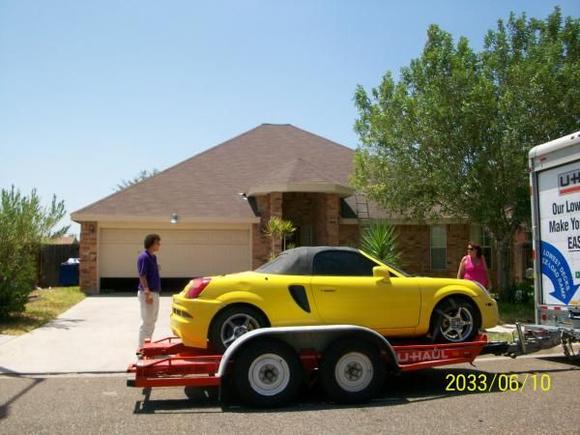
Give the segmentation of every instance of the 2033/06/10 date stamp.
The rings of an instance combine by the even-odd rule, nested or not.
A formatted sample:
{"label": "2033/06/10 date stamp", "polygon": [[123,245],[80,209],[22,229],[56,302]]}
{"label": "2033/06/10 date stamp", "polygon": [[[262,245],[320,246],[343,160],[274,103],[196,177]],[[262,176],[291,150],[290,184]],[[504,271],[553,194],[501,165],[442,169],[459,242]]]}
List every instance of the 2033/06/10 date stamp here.
{"label": "2033/06/10 date stamp", "polygon": [[528,373],[520,374],[505,374],[495,373],[493,374],[481,373],[479,374],[448,374],[445,376],[446,384],[445,391],[450,392],[520,392],[529,391],[550,392],[552,385],[552,380],[549,374]]}

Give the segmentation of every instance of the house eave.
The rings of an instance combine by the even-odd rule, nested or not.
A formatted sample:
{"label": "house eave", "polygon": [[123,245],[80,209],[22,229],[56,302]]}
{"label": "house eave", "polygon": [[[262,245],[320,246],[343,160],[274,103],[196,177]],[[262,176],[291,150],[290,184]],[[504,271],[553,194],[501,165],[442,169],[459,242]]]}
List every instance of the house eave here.
{"label": "house eave", "polygon": [[249,196],[254,196],[265,195],[274,192],[297,192],[320,193],[326,193],[337,194],[343,197],[351,196],[356,190],[344,185],[332,183],[282,183],[280,184],[268,184],[252,187],[251,186],[247,194]]}
{"label": "house eave", "polygon": [[[168,223],[170,220],[170,215],[164,216],[145,216],[123,215],[104,215],[84,213],[72,213],[71,218],[75,223],[88,222],[110,222],[161,223]],[[178,223],[175,225],[184,224],[209,224],[213,223],[222,224],[252,224],[261,222],[259,217],[226,217],[222,216],[214,217],[198,217],[182,216],[178,215]]]}

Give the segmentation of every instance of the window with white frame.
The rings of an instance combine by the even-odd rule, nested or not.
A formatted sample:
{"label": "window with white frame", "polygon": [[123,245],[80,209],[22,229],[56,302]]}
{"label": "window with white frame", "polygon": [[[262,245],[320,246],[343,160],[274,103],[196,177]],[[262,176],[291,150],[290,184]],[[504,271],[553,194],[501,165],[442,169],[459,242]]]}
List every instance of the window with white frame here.
{"label": "window with white frame", "polygon": [[430,248],[431,270],[447,270],[447,229],[445,225],[432,225],[430,228]]}

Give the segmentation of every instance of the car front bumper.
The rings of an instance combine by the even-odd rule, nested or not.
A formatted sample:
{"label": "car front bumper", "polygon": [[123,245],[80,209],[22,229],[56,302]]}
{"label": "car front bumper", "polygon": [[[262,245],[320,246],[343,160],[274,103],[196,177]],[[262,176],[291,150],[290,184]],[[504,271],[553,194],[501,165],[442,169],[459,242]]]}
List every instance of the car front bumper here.
{"label": "car front bumper", "polygon": [[482,318],[482,322],[481,329],[485,329],[495,327],[499,322],[499,318],[498,305],[495,299],[489,298],[484,299],[480,300],[479,306],[481,313]]}

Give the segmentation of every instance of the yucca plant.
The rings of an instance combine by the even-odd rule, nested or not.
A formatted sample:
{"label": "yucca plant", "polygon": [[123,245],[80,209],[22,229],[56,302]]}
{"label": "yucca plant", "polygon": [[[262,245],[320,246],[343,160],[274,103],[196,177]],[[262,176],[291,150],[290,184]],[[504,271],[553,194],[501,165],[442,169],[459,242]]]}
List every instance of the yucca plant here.
{"label": "yucca plant", "polygon": [[293,233],[296,229],[293,223],[289,220],[285,220],[277,216],[273,216],[267,223],[264,229],[264,233],[271,238],[273,243],[271,255],[275,257],[278,253],[274,250],[274,242],[281,239],[284,251],[286,248],[286,237]]}
{"label": "yucca plant", "polygon": [[397,235],[394,226],[386,221],[377,221],[364,228],[360,245],[362,250],[382,261],[393,266],[400,266],[400,252],[397,246]]}

